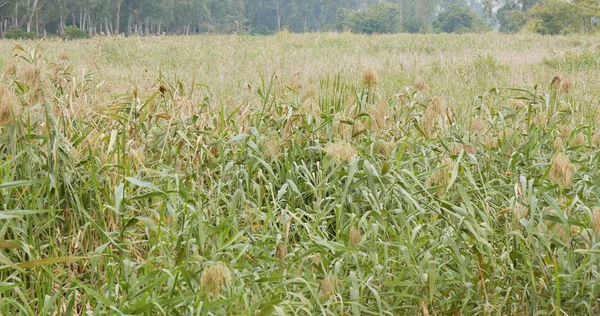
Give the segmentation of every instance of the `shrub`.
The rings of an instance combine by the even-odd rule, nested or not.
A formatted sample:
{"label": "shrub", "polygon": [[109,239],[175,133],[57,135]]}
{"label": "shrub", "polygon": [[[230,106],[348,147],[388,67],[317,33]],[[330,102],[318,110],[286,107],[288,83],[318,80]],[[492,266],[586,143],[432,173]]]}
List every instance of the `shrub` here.
{"label": "shrub", "polygon": [[62,37],[68,40],[79,39],[85,39],[90,38],[89,34],[84,30],[78,28],[77,26],[71,25],[72,26],[68,26],[64,29],[65,33],[66,34]]}
{"label": "shrub", "polygon": [[36,35],[35,34],[31,32],[27,32],[20,29],[15,29],[17,30],[8,30],[8,31],[4,33],[4,38],[9,39],[35,39]]}

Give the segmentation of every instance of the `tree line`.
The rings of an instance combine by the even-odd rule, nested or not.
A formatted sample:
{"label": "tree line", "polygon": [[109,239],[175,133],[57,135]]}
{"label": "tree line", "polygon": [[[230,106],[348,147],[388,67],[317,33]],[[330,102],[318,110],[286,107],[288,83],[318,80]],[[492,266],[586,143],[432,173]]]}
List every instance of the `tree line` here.
{"label": "tree line", "polygon": [[64,35],[72,27],[92,35],[136,34],[143,35],[166,34],[229,33],[271,34],[285,30],[292,32],[337,31],[350,31],[360,33],[381,33],[474,32],[497,28],[504,32],[516,32],[526,30],[547,34],[556,34],[574,32],[590,32],[598,28],[600,21],[600,0],[371,0],[0,0],[0,36],[12,30],[18,30],[36,37]]}

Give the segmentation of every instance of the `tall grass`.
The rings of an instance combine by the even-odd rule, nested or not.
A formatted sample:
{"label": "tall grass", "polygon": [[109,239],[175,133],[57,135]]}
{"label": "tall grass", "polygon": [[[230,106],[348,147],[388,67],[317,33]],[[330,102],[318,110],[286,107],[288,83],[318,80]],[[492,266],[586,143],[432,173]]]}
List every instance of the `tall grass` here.
{"label": "tall grass", "polygon": [[[207,36],[194,38],[104,39],[72,43],[62,56],[57,42],[45,42],[36,47],[17,46],[0,81],[2,132],[0,139],[0,313],[8,315],[151,314],[177,315],[240,314],[353,314],[598,314],[598,237],[600,233],[599,172],[600,132],[596,123],[600,117],[593,78],[596,72],[560,73],[560,84],[550,85],[556,69],[542,64],[553,43],[569,43],[570,38],[541,38],[541,47],[532,47],[530,36],[509,37],[513,46],[494,49],[496,41],[484,36],[369,36],[318,34],[273,38]],[[166,55],[156,43],[190,48],[179,55]],[[536,62],[519,60],[520,50],[540,55]],[[465,45],[472,40],[479,40],[482,52],[469,52]],[[394,53],[418,62],[397,65]],[[274,60],[260,60],[263,51]],[[310,48],[309,43],[326,45]]]}

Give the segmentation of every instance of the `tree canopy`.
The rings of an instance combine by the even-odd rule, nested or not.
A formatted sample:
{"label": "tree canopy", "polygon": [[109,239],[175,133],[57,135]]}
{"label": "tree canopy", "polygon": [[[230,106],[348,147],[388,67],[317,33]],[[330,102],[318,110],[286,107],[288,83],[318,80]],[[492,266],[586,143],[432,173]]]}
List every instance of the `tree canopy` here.
{"label": "tree canopy", "polygon": [[592,32],[598,29],[600,18],[600,0],[0,0],[0,35],[4,36],[9,31],[15,36],[38,37],[58,35],[66,36],[66,26],[74,26],[91,35],[137,34],[141,35],[164,34],[229,33],[271,34],[284,30],[295,32],[330,31],[335,30],[371,34],[375,33],[420,32],[472,32],[496,28],[503,32],[517,32],[525,28],[544,34],[560,34],[574,32]]}

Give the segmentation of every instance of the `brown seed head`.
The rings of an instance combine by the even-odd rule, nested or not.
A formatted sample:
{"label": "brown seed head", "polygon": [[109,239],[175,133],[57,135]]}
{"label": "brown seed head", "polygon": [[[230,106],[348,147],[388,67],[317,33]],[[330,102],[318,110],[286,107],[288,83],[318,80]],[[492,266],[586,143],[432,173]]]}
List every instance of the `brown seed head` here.
{"label": "brown seed head", "polygon": [[9,122],[13,116],[19,113],[19,106],[18,100],[14,93],[4,85],[0,85],[0,126],[2,126]]}
{"label": "brown seed head", "polygon": [[282,244],[277,244],[276,249],[276,256],[281,260],[285,260],[285,259],[287,255],[287,249],[286,245]]}
{"label": "brown seed head", "polygon": [[563,141],[566,141],[569,137],[572,131],[571,127],[570,127],[566,125],[561,125],[559,128],[561,134],[560,135]]}
{"label": "brown seed head", "polygon": [[524,108],[525,106],[525,105],[522,101],[513,99],[510,99],[509,102],[509,107],[514,110],[517,111]]}
{"label": "brown seed head", "polygon": [[571,78],[568,78],[564,79],[560,82],[559,93],[565,95],[572,93],[574,89],[574,83],[572,79]]}
{"label": "brown seed head", "polygon": [[586,143],[586,139],[584,134],[579,132],[573,140],[573,145],[576,146],[582,146]]}
{"label": "brown seed head", "polygon": [[377,71],[374,67],[370,66],[370,67],[365,68],[362,75],[362,84],[368,88],[372,88],[378,84],[378,75]]}
{"label": "brown seed head", "polygon": [[485,129],[487,125],[485,121],[483,119],[479,118],[475,118],[471,123],[471,128],[470,128],[472,133],[477,134],[481,132]]}
{"label": "brown seed head", "polygon": [[575,167],[571,164],[570,160],[564,153],[560,152],[554,158],[550,169],[549,176],[550,181],[555,184],[559,185],[563,187],[570,187],[572,180],[572,174],[575,170]]}
{"label": "brown seed head", "polygon": [[560,137],[556,137],[553,143],[553,148],[555,152],[559,152],[563,150],[564,148],[564,143],[562,138]]}
{"label": "brown seed head", "polygon": [[335,292],[336,279],[330,276],[325,276],[319,283],[319,288],[322,294],[325,298],[332,296]]}
{"label": "brown seed head", "polygon": [[537,127],[541,129],[545,129],[547,125],[548,120],[548,116],[546,112],[539,112],[533,119],[533,124]]}
{"label": "brown seed head", "polygon": [[330,143],[325,146],[324,150],[327,156],[328,156],[334,161],[340,163],[345,162],[349,162],[353,156],[357,154],[355,149],[353,148],[351,144],[345,141],[338,141],[334,143]]}
{"label": "brown seed head", "polygon": [[592,145],[596,148],[600,148],[600,131],[594,134],[592,140]]}
{"label": "brown seed head", "polygon": [[318,253],[314,253],[312,257],[313,261],[313,264],[316,266],[320,266],[322,262],[321,259],[321,255]]}
{"label": "brown seed head", "polygon": [[594,232],[598,235],[600,235],[600,208],[596,207],[592,209],[592,225]]}
{"label": "brown seed head", "polygon": [[554,77],[551,82],[551,87],[556,90],[560,87],[562,79],[561,77],[557,75],[557,76]]}
{"label": "brown seed head", "polygon": [[429,111],[433,114],[432,117],[441,117],[445,116],[446,108],[446,104],[445,99],[439,96],[435,96],[432,100],[431,103],[427,109],[427,111]]}
{"label": "brown seed head", "polygon": [[232,279],[230,269],[224,264],[219,262],[208,267],[203,270],[200,281],[201,287],[206,289],[218,296],[219,288],[226,283],[230,283]]}
{"label": "brown seed head", "polygon": [[14,78],[14,77],[16,74],[16,67],[14,64],[10,63],[6,65],[4,71],[4,76],[10,78]]}
{"label": "brown seed head", "polygon": [[417,77],[416,81],[415,82],[415,90],[417,90],[419,92],[425,92],[429,91],[429,87],[421,77]]}
{"label": "brown seed head", "polygon": [[489,138],[484,142],[484,146],[488,147],[490,149],[494,149],[498,148],[499,144],[498,139],[495,137],[491,137],[493,138]]}
{"label": "brown seed head", "polygon": [[361,235],[358,229],[357,229],[353,226],[351,226],[349,233],[349,240],[352,247],[356,247],[360,241],[361,239]]}

